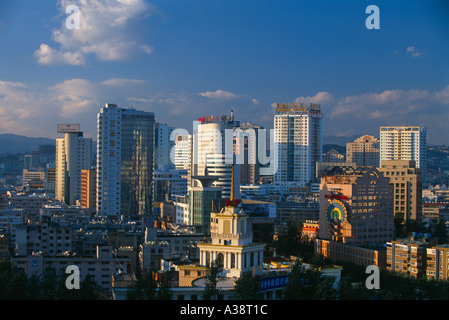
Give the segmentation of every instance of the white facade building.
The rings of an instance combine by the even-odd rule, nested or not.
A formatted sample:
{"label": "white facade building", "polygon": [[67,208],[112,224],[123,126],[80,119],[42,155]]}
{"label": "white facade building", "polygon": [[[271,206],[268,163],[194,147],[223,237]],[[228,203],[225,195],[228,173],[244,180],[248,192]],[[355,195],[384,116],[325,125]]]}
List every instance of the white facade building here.
{"label": "white facade building", "polygon": [[426,177],[426,128],[418,126],[382,126],[380,129],[380,161],[391,160],[414,160],[417,168],[422,168],[423,183],[425,183]]}
{"label": "white facade building", "polygon": [[275,142],[277,150],[277,170],[275,171],[273,180],[275,185],[296,186],[303,186],[315,180],[316,166],[316,162],[322,161],[322,119],[323,115],[319,104],[311,104],[306,109],[303,103],[284,104],[279,102],[274,116]]}
{"label": "white facade building", "polygon": [[235,182],[234,189],[237,193],[235,197],[239,197],[240,168],[239,164],[235,162],[234,145],[234,130],[239,124],[233,120],[233,115],[227,119],[206,121],[202,122],[198,125],[197,130],[193,137],[193,171],[194,175],[201,176],[206,174],[207,167],[207,174],[213,176],[221,176],[211,186],[222,188],[222,198],[230,198],[231,182],[232,164],[235,163]]}
{"label": "white facade building", "polygon": [[184,170],[186,173],[185,177],[187,180],[187,185],[191,186],[192,167],[193,165],[192,158],[193,150],[192,135],[179,135],[174,138],[174,146],[171,152],[171,158],[177,170]]}

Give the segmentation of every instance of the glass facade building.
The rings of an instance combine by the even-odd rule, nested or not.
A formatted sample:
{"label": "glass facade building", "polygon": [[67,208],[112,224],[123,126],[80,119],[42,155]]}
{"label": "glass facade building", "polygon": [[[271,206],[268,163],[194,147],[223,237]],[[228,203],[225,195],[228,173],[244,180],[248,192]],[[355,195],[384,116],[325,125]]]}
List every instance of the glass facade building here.
{"label": "glass facade building", "polygon": [[129,109],[118,108],[112,104],[107,104],[101,110],[97,118],[97,213],[101,215],[116,219],[120,216],[132,219],[151,215],[153,211],[152,194],[155,122],[153,113]]}

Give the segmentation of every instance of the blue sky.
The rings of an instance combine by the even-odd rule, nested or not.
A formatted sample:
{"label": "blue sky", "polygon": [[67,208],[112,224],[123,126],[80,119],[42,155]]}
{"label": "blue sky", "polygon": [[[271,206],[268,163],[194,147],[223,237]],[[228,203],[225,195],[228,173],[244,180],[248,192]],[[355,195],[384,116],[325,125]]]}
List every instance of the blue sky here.
{"label": "blue sky", "polygon": [[[157,120],[179,128],[192,129],[192,121],[202,116],[227,114],[234,108],[238,120],[273,127],[273,103],[298,101],[321,103],[324,119],[323,135],[348,136],[370,134],[378,136],[380,125],[422,125],[428,127],[428,143],[448,144],[449,92],[449,2],[444,0],[416,1],[230,0],[0,0],[0,132],[56,138],[56,123],[80,123],[86,136],[95,137],[96,115],[105,102],[154,112]],[[380,10],[380,30],[367,30],[364,22],[370,14],[364,13],[368,5],[377,5]],[[76,4],[80,10],[80,29],[67,29],[65,7]]]}

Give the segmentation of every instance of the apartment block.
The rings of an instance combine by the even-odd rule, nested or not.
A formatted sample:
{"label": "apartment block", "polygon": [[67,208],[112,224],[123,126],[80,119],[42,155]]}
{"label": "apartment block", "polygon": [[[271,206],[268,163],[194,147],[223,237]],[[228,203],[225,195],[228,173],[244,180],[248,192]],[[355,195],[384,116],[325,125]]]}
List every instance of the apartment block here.
{"label": "apartment block", "polygon": [[403,240],[396,240],[387,242],[387,253],[386,270],[399,273],[415,278],[419,278],[426,275],[427,257],[427,250],[431,247],[430,243],[421,239],[416,240],[414,239],[407,239]]}
{"label": "apartment block", "polygon": [[274,174],[274,184],[283,185],[296,185],[303,186],[315,180],[316,166],[316,162],[322,161],[322,119],[323,115],[319,104],[311,104],[306,108],[304,103],[279,103],[276,109],[274,119],[275,139],[275,143],[277,150],[277,170]]}
{"label": "apartment block", "polygon": [[36,253],[31,255],[19,256],[12,257],[13,266],[22,269],[29,278],[34,274],[38,276],[42,274],[46,268],[53,267],[59,273],[64,274],[68,266],[73,265],[79,268],[80,274],[80,281],[82,281],[89,275],[101,288],[103,292],[108,295],[112,295],[112,275],[120,271],[127,273],[130,263],[128,258],[118,258],[113,255],[112,247],[102,246],[97,246],[96,255],[92,257],[85,257],[68,255],[48,256],[40,253]]}
{"label": "apartment block", "polygon": [[380,160],[380,140],[373,136],[369,135],[365,135],[353,141],[346,144],[346,162],[355,162],[359,166],[379,166]]}
{"label": "apartment block", "polygon": [[449,278],[449,246],[445,245],[437,246],[431,247],[426,249],[427,258],[426,262],[427,264],[426,273],[427,279],[448,280]]}
{"label": "apartment block", "polygon": [[418,126],[386,126],[384,127],[380,127],[380,161],[391,160],[414,160],[417,168],[422,168],[423,183],[425,184],[426,176],[426,128]]}
{"label": "apartment block", "polygon": [[382,160],[381,165],[379,169],[384,175],[390,179],[390,183],[394,185],[394,213],[395,217],[401,216],[404,223],[411,220],[420,221],[422,217],[422,169],[416,167],[415,161],[403,160]]}

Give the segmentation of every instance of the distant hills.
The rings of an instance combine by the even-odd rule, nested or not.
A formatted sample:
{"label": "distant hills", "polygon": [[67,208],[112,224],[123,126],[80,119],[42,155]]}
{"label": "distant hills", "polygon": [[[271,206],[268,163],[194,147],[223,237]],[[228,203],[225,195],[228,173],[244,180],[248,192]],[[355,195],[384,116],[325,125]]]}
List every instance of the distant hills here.
{"label": "distant hills", "polygon": [[[26,153],[30,153],[33,151],[37,151],[40,145],[55,145],[55,139],[46,138],[42,137],[28,137],[20,135],[12,134],[0,134],[0,154],[11,153],[9,154]],[[340,152],[336,146],[341,146],[346,148],[346,142],[354,141],[359,136],[347,137],[327,136],[323,136],[323,145],[337,145],[330,147],[336,149]]]}
{"label": "distant hills", "polygon": [[329,144],[330,145],[335,145],[344,146],[346,149],[346,143],[348,142],[352,142],[356,139],[362,136],[360,135],[355,135],[351,137],[327,136],[323,136],[323,145]]}
{"label": "distant hills", "polygon": [[11,154],[26,153],[30,153],[33,151],[37,151],[40,145],[55,145],[55,139],[45,138],[41,137],[35,138],[12,134],[0,134],[0,154],[10,153]]}

